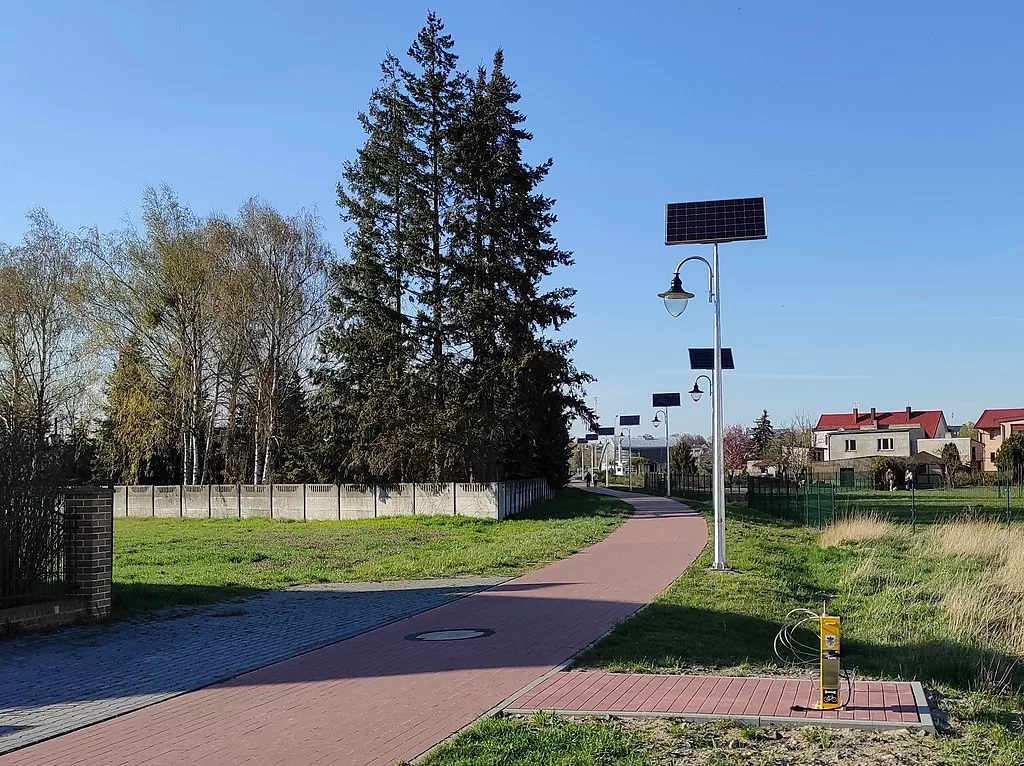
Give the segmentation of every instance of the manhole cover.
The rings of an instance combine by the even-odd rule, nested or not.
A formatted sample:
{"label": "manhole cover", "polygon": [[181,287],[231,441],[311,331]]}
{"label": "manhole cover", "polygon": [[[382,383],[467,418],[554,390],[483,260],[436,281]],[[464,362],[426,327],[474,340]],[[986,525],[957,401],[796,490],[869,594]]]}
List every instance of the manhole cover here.
{"label": "manhole cover", "polygon": [[451,630],[443,630],[423,632],[409,635],[405,637],[410,640],[429,641],[450,641],[471,639],[490,636],[496,631],[489,629],[453,629]]}

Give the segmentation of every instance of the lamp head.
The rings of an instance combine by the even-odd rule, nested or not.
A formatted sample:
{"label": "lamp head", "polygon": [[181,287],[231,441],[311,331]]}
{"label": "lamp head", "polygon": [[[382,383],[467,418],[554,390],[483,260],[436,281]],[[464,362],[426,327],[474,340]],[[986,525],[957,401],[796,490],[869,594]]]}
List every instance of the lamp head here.
{"label": "lamp head", "polygon": [[658,294],[663,299],[666,309],[671,316],[678,317],[682,315],[688,304],[689,299],[693,298],[694,294],[684,290],[682,286],[680,277],[677,271],[673,276],[669,290]]}
{"label": "lamp head", "polygon": [[652,424],[656,427],[660,426],[661,421],[660,420],[660,413],[656,413],[656,414],[653,420],[652,419]]}
{"label": "lamp head", "polygon": [[698,402],[703,392],[700,388],[696,380],[693,387],[689,392],[691,397],[694,402]]}

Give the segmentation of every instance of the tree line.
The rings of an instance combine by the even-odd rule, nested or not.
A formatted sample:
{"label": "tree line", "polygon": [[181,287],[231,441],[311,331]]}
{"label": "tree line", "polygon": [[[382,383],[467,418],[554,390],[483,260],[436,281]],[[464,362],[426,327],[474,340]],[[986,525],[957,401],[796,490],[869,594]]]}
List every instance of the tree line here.
{"label": "tree line", "polygon": [[543,476],[558,485],[566,479],[569,421],[592,416],[582,396],[590,377],[571,362],[574,342],[557,333],[573,315],[573,290],[552,284],[552,272],[573,262],[553,237],[554,201],[539,191],[552,160],[531,164],[523,156],[532,136],[525,128],[517,84],[505,74],[502,50],[473,73],[460,70],[452,39],[432,13],[403,59],[388,54],[366,109],[358,115],[366,140],[345,165],[335,193],[347,233],[337,256],[316,214],[285,214],[254,197],[232,215],[198,215],[167,186],[145,190],[141,222],[114,233],[64,231],[44,210],[32,210],[23,242],[0,250],[0,448],[15,457],[3,481],[166,483],[305,481],[365,482],[483,480]]}

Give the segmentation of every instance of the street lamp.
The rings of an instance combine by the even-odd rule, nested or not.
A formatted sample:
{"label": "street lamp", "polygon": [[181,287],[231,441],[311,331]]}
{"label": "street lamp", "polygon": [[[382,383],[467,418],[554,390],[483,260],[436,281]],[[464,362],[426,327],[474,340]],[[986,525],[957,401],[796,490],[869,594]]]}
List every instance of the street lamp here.
{"label": "street lamp", "polygon": [[[714,379],[708,378],[712,402],[713,436],[713,479],[714,533],[715,553],[713,569],[728,569],[725,552],[724,463],[721,391],[721,342],[719,288],[717,279],[718,265],[718,244],[714,243],[713,255],[714,265],[701,256],[691,256],[681,259],[674,270],[669,290],[659,293],[669,314],[674,317],[680,317],[693,294],[683,288],[680,276],[680,269],[689,261],[699,261],[706,266],[708,273],[708,288],[709,300],[714,306]],[[694,389],[689,392],[695,402],[702,393],[695,381]]]}
{"label": "street lamp", "polygon": [[[631,432],[630,428],[624,428],[619,435],[620,440],[618,445],[619,451],[619,459],[621,463],[621,437],[625,434],[628,439],[628,452],[626,470],[628,477],[628,481],[629,489],[632,490],[631,439]],[[640,415],[619,415],[617,424],[621,427],[640,426]]]}
{"label": "street lamp", "polygon": [[671,497],[670,439],[669,418],[669,410],[667,407],[657,410],[652,422],[655,427],[660,427],[662,421],[658,418],[664,413],[664,422],[666,429],[665,443],[666,447],[666,497]]}
{"label": "street lamp", "polygon": [[[626,470],[628,478],[628,487],[631,492],[632,488],[632,474],[631,451],[631,430],[628,428],[624,428],[619,435],[620,441],[624,434],[627,438],[627,453]],[[619,448],[621,454],[621,440],[620,442]]]}
{"label": "street lamp", "polygon": [[714,429],[714,499],[715,517],[714,540],[715,544],[714,569],[728,569],[725,552],[724,455],[723,447],[722,358],[720,323],[720,276],[718,247],[720,243],[736,241],[767,239],[765,201],[763,197],[671,203],[666,206],[665,245],[713,244],[713,265],[703,258],[683,258],[675,269],[669,291],[658,295],[665,301],[666,308],[673,317],[681,316],[691,295],[683,289],[679,273],[682,266],[690,260],[700,260],[708,267],[709,285],[709,299],[714,305],[714,360],[712,389]]}
{"label": "street lamp", "polygon": [[693,402],[698,402],[703,394],[705,392],[700,389],[699,384],[700,379],[702,378],[708,381],[709,390],[713,392],[713,387],[711,379],[706,375],[702,374],[697,377],[693,386],[689,393]]}

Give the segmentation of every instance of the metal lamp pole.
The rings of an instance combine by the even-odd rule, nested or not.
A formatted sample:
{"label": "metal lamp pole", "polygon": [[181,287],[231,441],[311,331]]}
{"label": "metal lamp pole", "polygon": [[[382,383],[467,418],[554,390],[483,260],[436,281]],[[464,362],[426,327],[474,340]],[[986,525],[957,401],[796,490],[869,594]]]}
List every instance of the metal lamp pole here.
{"label": "metal lamp pole", "polygon": [[718,244],[714,243],[713,255],[714,266],[701,256],[691,256],[683,259],[677,264],[669,290],[658,295],[665,301],[666,308],[673,317],[679,317],[685,310],[686,304],[694,295],[683,289],[679,275],[681,267],[689,261],[699,261],[707,267],[709,298],[714,307],[714,360],[712,388],[713,410],[713,482],[714,532],[714,562],[712,568],[718,570],[728,569],[725,547],[724,460],[723,431],[721,336],[720,325],[720,293]]}
{"label": "metal lamp pole", "polygon": [[[631,431],[629,428],[625,428],[619,435],[620,441],[623,434],[627,435],[628,443],[628,447],[626,469],[628,480],[628,487],[631,492],[632,488],[632,474],[631,451]],[[620,454],[621,452],[621,440],[619,444]]]}
{"label": "metal lamp pole", "polygon": [[[715,388],[710,377],[705,374],[700,374],[695,380],[693,387],[689,393],[693,402],[698,402],[704,392],[700,389],[698,384],[701,379],[707,380],[712,399],[711,403],[712,407],[712,433],[714,434],[716,420],[715,415],[716,409],[714,395]],[[712,479],[714,480],[714,471]]]}
{"label": "metal lamp pole", "polygon": [[664,412],[665,418],[664,422],[666,429],[666,497],[671,497],[671,471],[670,462],[671,460],[670,451],[669,407],[656,410],[655,418],[652,422],[657,428],[661,423],[658,419],[658,415]]}

